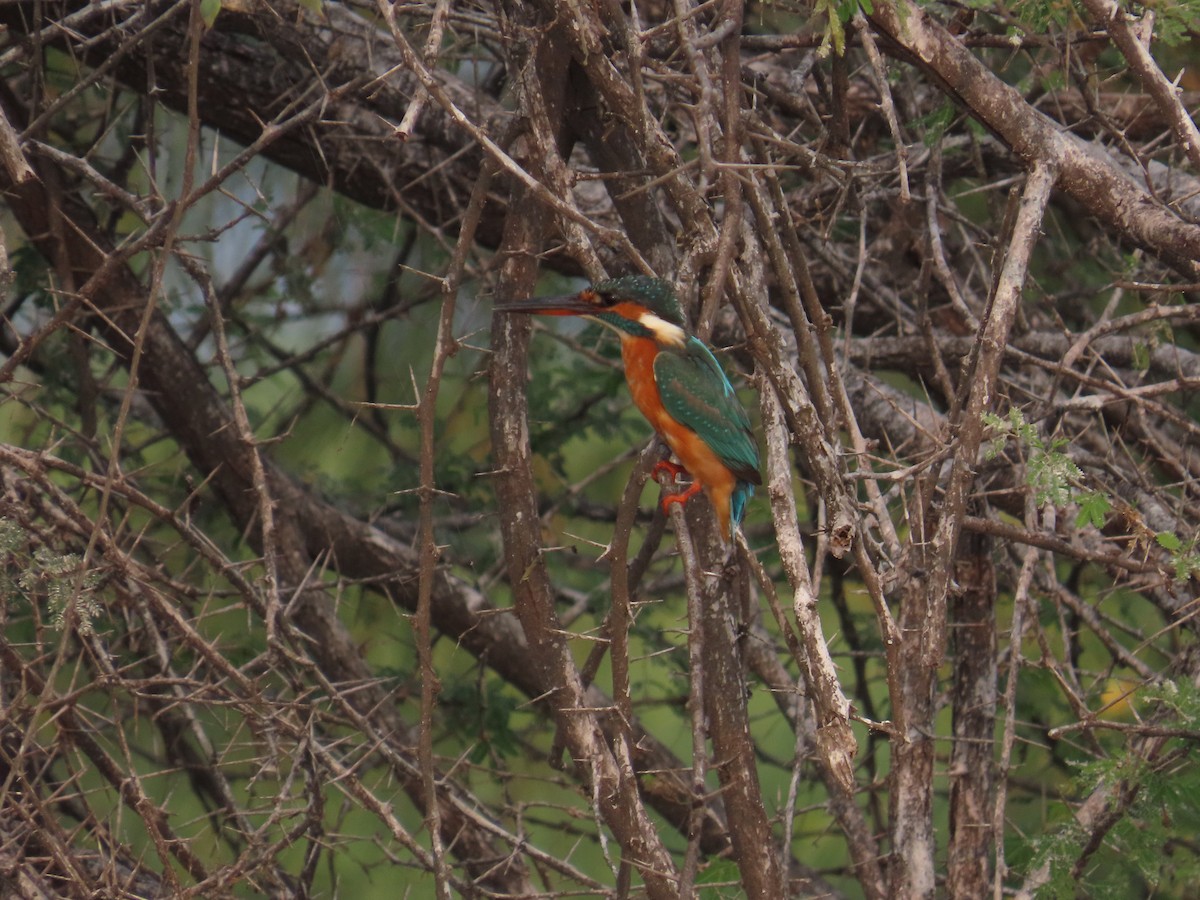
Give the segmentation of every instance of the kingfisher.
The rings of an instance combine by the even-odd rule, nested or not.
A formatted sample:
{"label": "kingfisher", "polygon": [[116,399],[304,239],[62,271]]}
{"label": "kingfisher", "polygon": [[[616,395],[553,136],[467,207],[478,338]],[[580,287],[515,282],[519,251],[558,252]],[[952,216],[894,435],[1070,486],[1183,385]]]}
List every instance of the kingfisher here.
{"label": "kingfisher", "polygon": [[680,463],[661,461],[652,474],[691,475],[692,483],[684,491],[668,495],[662,500],[664,512],[671,503],[682,503],[704,489],[714,508],[725,541],[739,527],[755,485],[762,485],[759,453],[748,416],[725,373],[708,346],[686,330],[684,312],[670,283],[646,275],[630,275],[596,283],[578,293],[496,304],[496,312],[586,317],[614,330],[620,337],[625,376],[634,402]]}

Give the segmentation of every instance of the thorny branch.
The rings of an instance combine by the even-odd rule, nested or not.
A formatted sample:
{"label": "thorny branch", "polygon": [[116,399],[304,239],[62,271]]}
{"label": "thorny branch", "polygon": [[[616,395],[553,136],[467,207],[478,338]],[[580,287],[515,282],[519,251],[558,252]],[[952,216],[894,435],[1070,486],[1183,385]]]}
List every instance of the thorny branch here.
{"label": "thorny branch", "polygon": [[[1141,806],[1157,778],[1192,784],[1200,523],[1197,322],[1200,140],[1189,115],[1195,73],[1164,74],[1152,19],[1086,0],[1090,25],[1034,30],[1001,7],[978,17],[905,1],[877,2],[843,22],[844,55],[816,52],[836,24],[792,3],[326,3],[226,2],[208,23],[198,2],[52,2],[0,5],[0,184],[6,209],[0,321],[0,541],[1,865],[25,895],[128,896],[336,895],[378,867],[450,896],[695,895],[715,877],[750,895],[1029,896],[1056,877],[1120,873],[1123,825],[1162,835],[1171,860],[1136,876],[1167,885],[1199,867],[1166,813]],[[665,517],[642,486],[658,451],[628,407],[611,343],[593,331],[486,318],[488,296],[516,297],[634,270],[668,277],[728,372],[753,371],[766,473],[735,551],[720,544],[703,497]],[[1116,775],[1073,794],[1065,784],[1083,760],[1111,762]],[[1047,824],[1069,819],[1070,847]]]}

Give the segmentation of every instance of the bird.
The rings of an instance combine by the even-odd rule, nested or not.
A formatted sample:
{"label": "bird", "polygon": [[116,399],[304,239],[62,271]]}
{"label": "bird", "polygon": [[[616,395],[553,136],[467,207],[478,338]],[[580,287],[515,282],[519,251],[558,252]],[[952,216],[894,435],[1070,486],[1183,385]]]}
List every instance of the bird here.
{"label": "bird", "polygon": [[671,503],[683,503],[703,489],[713,505],[724,540],[739,529],[755,486],[762,484],[758,446],[748,416],[726,374],[708,346],[687,330],[683,309],[670,283],[648,275],[628,275],[595,283],[575,294],[541,297],[494,304],[496,312],[585,317],[614,330],[620,338],[625,375],[633,401],[680,463],[661,461],[652,472],[656,477],[664,471],[673,476],[689,474],[693,481],[685,491],[667,495],[661,503],[665,512]]}

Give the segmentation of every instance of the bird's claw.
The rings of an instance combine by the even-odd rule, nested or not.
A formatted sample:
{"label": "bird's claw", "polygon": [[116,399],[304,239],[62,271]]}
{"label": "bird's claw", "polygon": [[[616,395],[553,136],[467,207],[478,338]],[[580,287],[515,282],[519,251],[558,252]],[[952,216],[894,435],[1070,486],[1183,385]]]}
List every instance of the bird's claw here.
{"label": "bird's claw", "polygon": [[[650,476],[661,484],[669,484],[674,483],[680,474],[689,474],[684,467],[667,459],[664,459],[657,462],[652,469]],[[665,481],[662,476],[666,476]]]}
{"label": "bird's claw", "polygon": [[664,512],[669,512],[668,507],[672,504],[681,504],[681,505],[701,490],[701,486],[699,482],[692,482],[685,490],[675,493],[665,495],[662,499],[661,505]]}
{"label": "bird's claw", "polygon": [[[682,466],[667,459],[663,459],[656,463],[651,472],[651,476],[665,488],[676,484],[679,475],[691,476],[689,472]],[[662,499],[661,505],[664,512],[669,512],[669,506],[675,503],[682,504],[701,490],[700,482],[694,480],[685,489],[676,493],[665,494]]]}

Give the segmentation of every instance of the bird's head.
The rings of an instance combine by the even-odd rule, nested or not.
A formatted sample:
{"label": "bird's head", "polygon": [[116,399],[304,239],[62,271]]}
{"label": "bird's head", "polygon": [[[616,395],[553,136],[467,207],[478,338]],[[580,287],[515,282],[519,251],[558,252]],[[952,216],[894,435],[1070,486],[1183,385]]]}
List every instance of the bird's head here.
{"label": "bird's head", "polygon": [[575,294],[545,297],[496,304],[494,309],[501,312],[552,315],[577,315],[594,319],[627,336],[651,338],[663,344],[682,345],[687,336],[682,308],[670,284],[660,279],[642,275],[630,275],[597,283]]}

